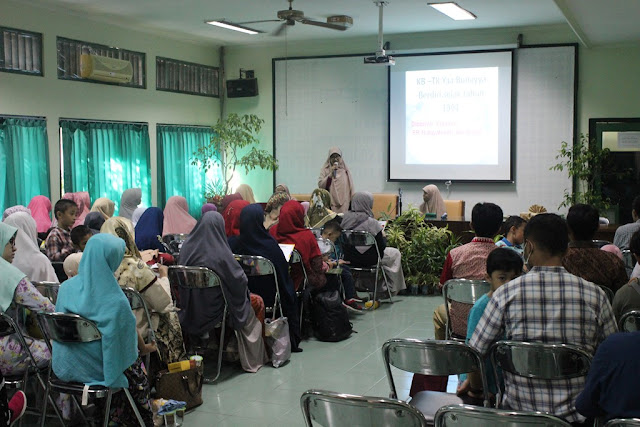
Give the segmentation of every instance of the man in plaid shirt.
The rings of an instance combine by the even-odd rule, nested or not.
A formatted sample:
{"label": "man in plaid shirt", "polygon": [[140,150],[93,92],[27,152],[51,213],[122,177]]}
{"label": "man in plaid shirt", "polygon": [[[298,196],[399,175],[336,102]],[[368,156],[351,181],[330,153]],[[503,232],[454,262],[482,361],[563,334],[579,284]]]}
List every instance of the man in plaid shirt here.
{"label": "man in plaid shirt", "polygon": [[[524,258],[530,269],[529,273],[511,281],[494,292],[468,344],[483,355],[487,356],[493,343],[504,338],[516,341],[573,344],[594,355],[597,347],[607,336],[618,331],[608,298],[599,287],[567,272],[562,266],[562,260],[568,246],[568,229],[564,220],[555,214],[540,214],[531,219],[525,229]],[[586,420],[575,409],[576,398],[585,386],[585,377],[552,381],[522,378],[505,373],[504,407],[519,410],[548,412],[578,425]]]}

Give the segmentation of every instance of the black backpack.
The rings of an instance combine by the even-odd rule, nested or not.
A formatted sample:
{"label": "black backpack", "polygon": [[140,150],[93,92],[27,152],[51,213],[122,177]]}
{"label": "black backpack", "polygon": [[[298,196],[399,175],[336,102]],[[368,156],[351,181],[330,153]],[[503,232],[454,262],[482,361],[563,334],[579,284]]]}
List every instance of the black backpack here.
{"label": "black backpack", "polygon": [[342,299],[340,293],[336,290],[317,293],[313,299],[312,310],[312,315],[315,337],[321,341],[337,342],[348,338],[352,332],[352,325],[349,320],[347,309],[342,304]]}

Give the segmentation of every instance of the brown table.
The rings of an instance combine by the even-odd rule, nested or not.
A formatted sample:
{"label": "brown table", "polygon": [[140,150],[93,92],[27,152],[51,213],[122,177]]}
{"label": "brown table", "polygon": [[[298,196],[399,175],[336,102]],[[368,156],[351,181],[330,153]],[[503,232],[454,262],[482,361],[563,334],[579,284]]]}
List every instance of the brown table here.
{"label": "brown table", "polygon": [[[470,221],[452,219],[447,221],[426,219],[425,221],[430,224],[440,228],[448,227],[452,231],[455,236],[460,238],[460,243],[464,244],[470,242],[475,235],[470,226]],[[604,227],[600,227],[593,239],[600,240],[605,240],[611,242],[613,242],[615,231],[619,227],[618,223]]]}

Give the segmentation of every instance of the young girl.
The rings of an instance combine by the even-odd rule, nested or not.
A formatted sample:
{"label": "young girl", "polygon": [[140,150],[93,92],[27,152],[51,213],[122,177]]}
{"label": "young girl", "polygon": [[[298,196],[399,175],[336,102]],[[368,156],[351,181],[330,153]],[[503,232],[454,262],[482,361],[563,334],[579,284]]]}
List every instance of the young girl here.
{"label": "young girl", "polygon": [[526,223],[524,219],[518,216],[510,216],[503,224],[500,233],[504,237],[496,243],[496,246],[501,247],[506,247],[515,251],[522,257],[523,255],[523,250],[522,245],[524,241],[524,230]]}

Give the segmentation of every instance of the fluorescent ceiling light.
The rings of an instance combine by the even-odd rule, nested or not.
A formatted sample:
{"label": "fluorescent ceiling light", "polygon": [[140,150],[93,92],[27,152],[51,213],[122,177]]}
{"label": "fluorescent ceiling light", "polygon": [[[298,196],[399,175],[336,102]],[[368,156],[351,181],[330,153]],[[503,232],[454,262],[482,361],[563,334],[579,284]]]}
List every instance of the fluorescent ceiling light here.
{"label": "fluorescent ceiling light", "polygon": [[212,25],[231,30],[238,31],[244,33],[253,35],[261,33],[261,31],[256,30],[237,24],[223,20],[218,20],[204,21],[208,24]]}
{"label": "fluorescent ceiling light", "polygon": [[470,20],[477,19],[475,15],[463,8],[454,2],[446,2],[444,3],[428,3],[428,5],[455,20]]}

